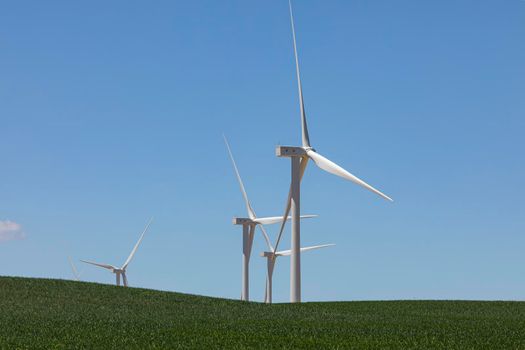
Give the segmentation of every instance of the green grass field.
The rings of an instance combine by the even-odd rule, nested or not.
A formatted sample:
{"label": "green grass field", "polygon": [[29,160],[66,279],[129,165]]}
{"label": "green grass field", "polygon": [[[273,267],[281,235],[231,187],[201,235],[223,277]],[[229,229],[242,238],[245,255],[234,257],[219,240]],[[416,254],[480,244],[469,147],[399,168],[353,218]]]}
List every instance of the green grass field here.
{"label": "green grass field", "polygon": [[95,348],[106,349],[214,348],[235,349],[253,348],[268,349],[295,349],[299,348],[320,349],[525,349],[525,302],[411,301],[336,302],[268,305],[133,288],[120,288],[108,285],[57,280],[0,277],[0,349],[91,349]]}

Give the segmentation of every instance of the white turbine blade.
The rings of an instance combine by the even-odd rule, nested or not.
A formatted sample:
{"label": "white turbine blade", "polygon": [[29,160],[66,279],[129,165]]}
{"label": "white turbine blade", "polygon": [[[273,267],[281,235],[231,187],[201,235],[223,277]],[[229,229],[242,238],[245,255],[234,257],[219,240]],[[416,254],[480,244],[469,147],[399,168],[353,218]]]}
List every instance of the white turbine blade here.
{"label": "white turbine blade", "polygon": [[107,264],[102,264],[94,262],[82,260],[79,260],[85,263],[97,266],[110,270],[117,269],[115,266]]}
{"label": "white turbine blade", "polygon": [[239,172],[228,142],[225,136],[223,135],[224,140],[231,160],[234,168],[239,185],[247,208],[248,214],[250,219],[252,219],[256,218],[255,212],[254,211],[250,203],[244,186]]}
{"label": "white turbine blade", "polygon": [[297,50],[296,38],[294,22],[291,0],[289,0],[290,16],[292,29],[293,39],[294,52],[295,58],[297,79],[298,85],[300,107],[301,117],[302,143],[303,147],[310,147],[310,143],[306,119],[302,87],[300,75],[299,62]]}
{"label": "white turbine blade", "polygon": [[[313,246],[301,248],[300,249],[301,252],[318,249],[331,246],[335,246],[335,244],[325,244],[323,245]],[[275,253],[276,256],[287,256],[291,255],[291,250],[283,250],[285,251],[280,251]]]}
{"label": "white turbine blade", "polygon": [[[276,250],[281,240],[285,225],[287,220],[284,220],[284,218],[287,218],[289,214],[291,207],[291,186],[290,189],[288,196],[284,215],[281,218],[281,225],[274,249]],[[302,178],[305,172],[308,162],[309,157],[303,157],[300,166],[300,180],[302,180]]]}
{"label": "white turbine blade", "polygon": [[318,167],[325,171],[343,178],[353,182],[373,192],[387,200],[392,201],[392,199],[378,190],[368,184],[362,180],[353,175],[338,165],[326,158],[321,155],[310,149],[306,151],[308,156],[313,160]]}
{"label": "white turbine blade", "polygon": [[77,281],[78,281],[80,276],[70,256],[68,256],[68,259],[74,276]]}
{"label": "white turbine blade", "polygon": [[258,225],[261,230],[262,233],[267,245],[271,252],[272,250],[273,252],[273,248],[270,241],[269,237],[263,225],[261,224]]}
{"label": "white turbine blade", "polygon": [[153,219],[152,217],[147,224],[139,239],[133,249],[126,261],[122,267],[123,270],[125,270],[130,262],[134,256],[141,242],[151,223]]}
{"label": "white turbine blade", "polygon": [[[282,215],[277,217],[270,217],[258,218],[254,220],[253,221],[257,223],[265,225],[270,225],[272,224],[281,223],[283,219]],[[317,215],[301,215],[301,219],[313,218],[319,216]],[[291,220],[291,216],[287,216],[287,220]]]}

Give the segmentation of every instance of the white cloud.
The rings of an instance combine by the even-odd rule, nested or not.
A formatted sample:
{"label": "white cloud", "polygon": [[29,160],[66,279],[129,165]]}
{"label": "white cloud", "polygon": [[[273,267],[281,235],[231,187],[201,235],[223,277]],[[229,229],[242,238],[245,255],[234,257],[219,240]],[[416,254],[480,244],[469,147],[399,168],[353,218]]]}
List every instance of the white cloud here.
{"label": "white cloud", "polygon": [[20,240],[25,238],[25,234],[22,229],[21,225],[15,222],[8,220],[4,221],[0,221],[0,243],[3,242],[13,240]]}

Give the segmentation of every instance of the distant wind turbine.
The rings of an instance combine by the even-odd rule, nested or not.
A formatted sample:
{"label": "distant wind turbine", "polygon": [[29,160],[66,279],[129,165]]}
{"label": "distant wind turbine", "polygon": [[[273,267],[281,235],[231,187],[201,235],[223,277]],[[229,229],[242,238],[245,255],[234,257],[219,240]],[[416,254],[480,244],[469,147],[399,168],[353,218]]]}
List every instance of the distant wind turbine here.
{"label": "distant wind turbine", "polygon": [[[280,251],[276,252],[270,250],[270,251],[261,252],[261,256],[267,258],[267,273],[265,289],[265,303],[272,303],[272,287],[273,273],[277,257],[282,256],[287,256],[291,255],[291,250]],[[301,254],[302,252],[336,245],[334,244],[325,244],[323,245],[313,246],[301,248],[300,250]]]}
{"label": "distant wind turbine", "polygon": [[[243,254],[242,277],[242,281],[241,300],[245,301],[249,301],[249,264],[256,225],[260,228],[267,245],[273,252],[269,237],[263,225],[280,223],[284,218],[280,216],[258,218],[255,213],[248,198],[246,191],[228,142],[225,136],[223,134],[224,141],[226,145],[240,188],[248,213],[248,218],[233,218],[233,225],[242,225],[243,229]],[[304,215],[300,218],[311,218],[317,215]]]}
{"label": "distant wind turbine", "polygon": [[126,274],[126,270],[129,264],[133,258],[139,246],[153,219],[150,219],[140,237],[124,264],[119,268],[112,265],[99,263],[83,260],[81,260],[82,262],[104,268],[113,272],[116,276],[116,285],[120,287],[120,280],[122,275],[123,284],[126,288],[128,286],[128,282]]}
{"label": "distant wind turbine", "polygon": [[[283,219],[287,217],[292,210],[291,260],[290,267],[290,302],[301,302],[300,242],[300,184],[308,162],[311,158],[318,167],[327,172],[338,176],[353,182],[378,195],[387,200],[392,201],[392,199],[328,159],[317,153],[310,143],[306,117],[300,73],[293,14],[291,0],[289,0],[289,7],[297,78],[301,121],[302,146],[297,147],[289,146],[278,146],[275,154],[279,157],[287,157],[291,158],[291,183],[290,190]],[[286,222],[283,220],[276,244],[276,250],[281,239],[284,227]]]}

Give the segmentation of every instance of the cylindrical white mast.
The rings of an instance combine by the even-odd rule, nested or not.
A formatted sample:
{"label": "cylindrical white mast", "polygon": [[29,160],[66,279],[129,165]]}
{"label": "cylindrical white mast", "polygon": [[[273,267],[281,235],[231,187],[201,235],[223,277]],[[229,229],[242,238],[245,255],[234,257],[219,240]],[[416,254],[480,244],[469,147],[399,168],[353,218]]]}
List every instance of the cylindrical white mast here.
{"label": "cylindrical white mast", "polygon": [[292,168],[291,171],[291,215],[292,224],[291,245],[290,278],[290,302],[293,303],[301,302],[301,278],[300,255],[300,176],[300,167],[301,157],[291,157]]}
{"label": "cylindrical white mast", "polygon": [[243,227],[243,257],[242,280],[242,287],[241,300],[245,301],[249,301],[249,265],[251,249],[251,240],[253,236],[252,231],[253,231],[251,226],[246,223]]}
{"label": "cylindrical white mast", "polygon": [[276,257],[274,256],[268,256],[267,259],[267,275],[266,294],[266,298],[265,302],[269,304],[273,303],[272,302],[272,287],[273,271]]}
{"label": "cylindrical white mast", "polygon": [[243,225],[243,252],[242,283],[242,287],[241,300],[245,301],[249,301],[249,253],[248,251],[249,229],[248,225]]}

